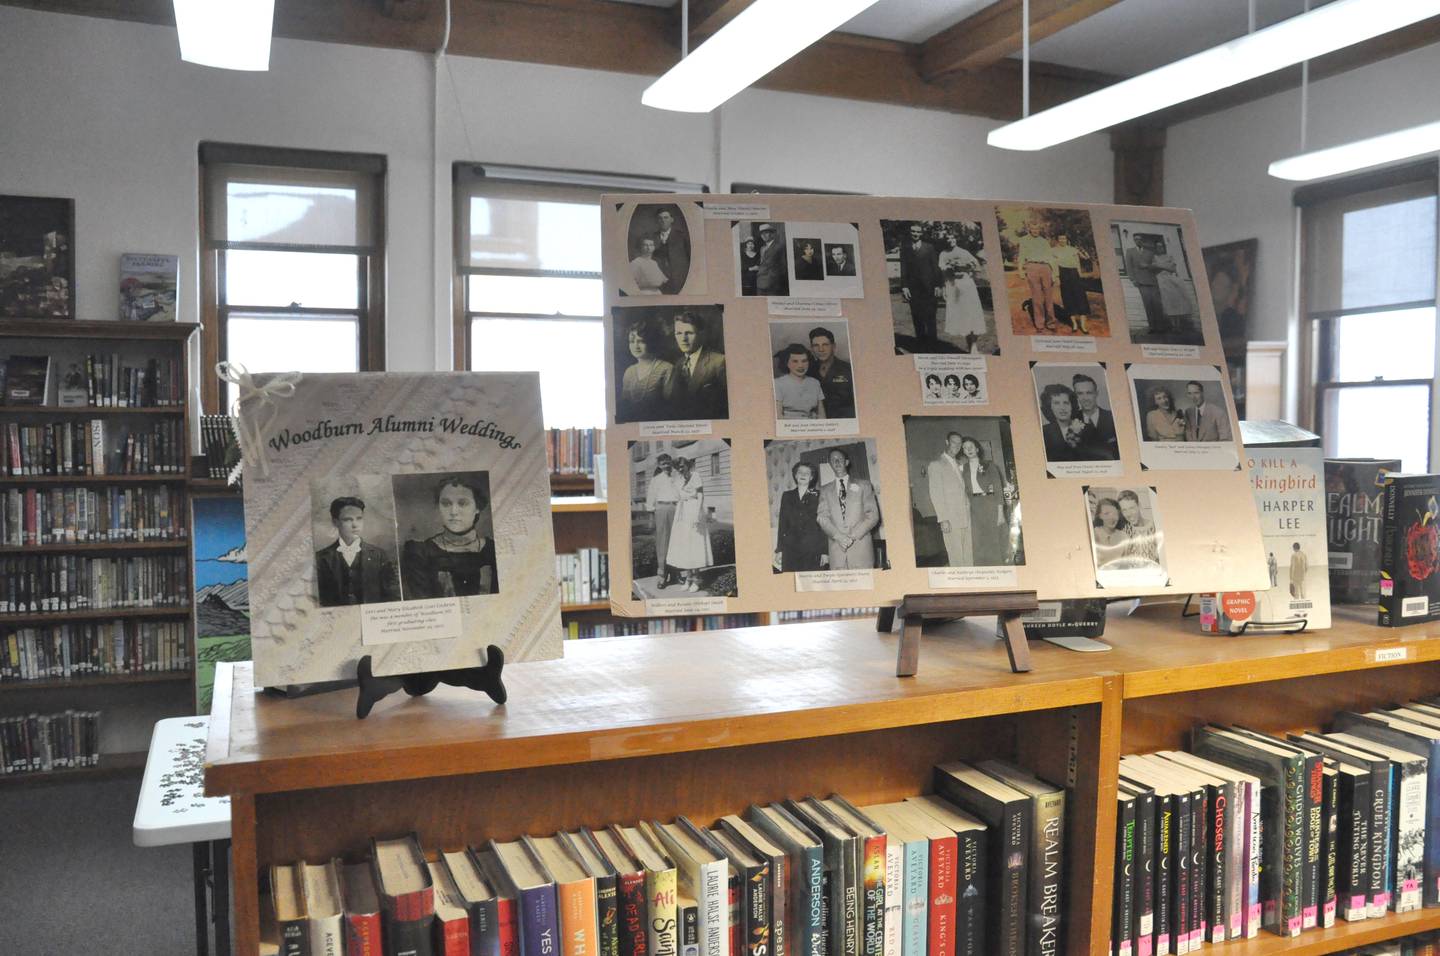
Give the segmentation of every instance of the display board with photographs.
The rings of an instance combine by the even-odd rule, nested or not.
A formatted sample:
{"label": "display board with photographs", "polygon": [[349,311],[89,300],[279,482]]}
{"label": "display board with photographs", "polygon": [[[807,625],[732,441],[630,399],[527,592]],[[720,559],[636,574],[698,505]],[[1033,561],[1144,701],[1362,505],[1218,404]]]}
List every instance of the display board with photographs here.
{"label": "display board with photographs", "polygon": [[[610,431],[627,451],[609,462],[612,601],[617,613],[633,616],[840,607],[897,600],[906,594],[1028,588],[1054,599],[1264,588],[1268,574],[1208,287],[1193,274],[1200,261],[1193,219],[1183,210],[912,198],[634,195],[604,206]],[[637,300],[631,263],[640,210],[655,208],[686,224],[692,253],[684,291]]]}
{"label": "display board with photographs", "polygon": [[360,657],[369,654],[379,676],[483,665],[488,644],[498,645],[511,662],[559,657],[562,639],[538,379],[534,373],[295,374],[292,388],[270,376],[255,376],[256,392],[241,400],[241,429],[254,437],[247,448],[244,512],[250,575],[250,632],[259,687],[354,678]]}

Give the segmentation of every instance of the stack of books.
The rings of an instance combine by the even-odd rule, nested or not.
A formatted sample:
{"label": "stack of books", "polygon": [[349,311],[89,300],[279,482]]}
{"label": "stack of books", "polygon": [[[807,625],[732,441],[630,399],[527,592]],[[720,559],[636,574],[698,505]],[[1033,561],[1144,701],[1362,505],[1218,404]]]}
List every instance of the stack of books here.
{"label": "stack of books", "polygon": [[261,951],[299,956],[337,952],[401,956],[677,956],[1014,956],[1061,951],[1065,791],[1006,763],[944,764],[933,770],[936,794],[859,808],[840,795],[753,805],[703,828],[685,817],[500,840],[427,856],[416,835],[374,840],[364,862],[301,862],[273,867]]}
{"label": "stack of books", "polygon": [[610,596],[609,577],[609,554],[598,548],[580,548],[576,553],[556,555],[556,567],[561,589],[561,600],[563,604],[586,604],[608,601]]}
{"label": "stack of books", "polygon": [[9,775],[98,766],[99,762],[99,712],[68,710],[58,713],[0,718],[0,774]]}
{"label": "stack of books", "polygon": [[1113,953],[1187,953],[1207,943],[1258,936],[1262,930],[1289,938],[1342,921],[1358,921],[1440,905],[1440,697],[1388,709],[1337,713],[1328,730],[1275,736],[1236,726],[1207,725],[1193,730],[1190,752],[1171,751],[1123,757],[1120,762],[1112,942]]}
{"label": "stack of books", "polygon": [[233,416],[208,414],[200,416],[200,429],[201,447],[206,463],[206,477],[226,481],[229,477],[230,467],[239,460],[238,442],[236,436]]}
{"label": "stack of books", "polygon": [[605,453],[605,430],[601,428],[547,429],[547,461],[551,474],[594,474],[594,457]]}

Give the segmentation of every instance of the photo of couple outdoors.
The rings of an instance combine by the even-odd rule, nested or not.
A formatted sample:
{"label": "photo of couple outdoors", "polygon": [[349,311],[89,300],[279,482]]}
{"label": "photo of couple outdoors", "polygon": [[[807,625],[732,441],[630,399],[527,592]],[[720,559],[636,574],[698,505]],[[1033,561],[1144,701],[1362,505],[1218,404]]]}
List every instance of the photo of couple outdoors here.
{"label": "photo of couple outdoors", "polygon": [[728,441],[719,439],[630,442],[629,451],[631,474],[631,541],[633,589],[636,600],[691,596],[736,597],[734,505],[731,483],[731,449]]}
{"label": "photo of couple outdoors", "polygon": [[1014,473],[1013,445],[1008,417],[906,416],[904,422],[911,501],[911,518],[918,567],[991,567],[1025,565],[1021,520],[1020,489]]}
{"label": "photo of couple outdoors", "polygon": [[1111,226],[1117,266],[1124,286],[1127,317],[1132,341],[1141,343],[1203,345],[1194,277],[1190,269],[1179,225],[1136,222],[1115,222]]}
{"label": "photo of couple outdoors", "polygon": [[1089,210],[1022,206],[997,206],[997,220],[1004,263],[1012,332],[1018,335],[1080,335],[1108,337],[1111,333],[1103,291],[1098,255]]}
{"label": "photo of couple outdoors", "polygon": [[612,311],[613,351],[616,373],[616,423],[729,419],[727,370],[722,323],[722,305],[675,307],[615,307]]}
{"label": "photo of couple outdoors", "polygon": [[1167,580],[1163,543],[1153,488],[1141,487],[1087,487],[1083,490],[1090,523],[1094,562],[1102,586],[1107,586],[1106,575],[1115,572],[1126,572],[1133,583],[1163,583]]}
{"label": "photo of couple outdoors", "polygon": [[981,223],[975,222],[880,220],[887,262],[896,354],[924,354],[957,353],[999,354]]}
{"label": "photo of couple outdoors", "polygon": [[832,440],[768,440],[765,445],[772,536],[772,569],[775,573],[889,568],[878,490],[872,479],[878,462],[874,440],[864,439],[838,444]]}

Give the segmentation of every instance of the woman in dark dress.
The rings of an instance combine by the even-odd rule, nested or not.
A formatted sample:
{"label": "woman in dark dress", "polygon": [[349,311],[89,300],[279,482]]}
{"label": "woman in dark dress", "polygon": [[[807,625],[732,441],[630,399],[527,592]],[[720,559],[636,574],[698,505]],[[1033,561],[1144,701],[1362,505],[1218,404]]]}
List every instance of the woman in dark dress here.
{"label": "woman in dark dress", "polygon": [[742,296],[753,296],[757,294],[757,283],[759,267],[759,257],[757,244],[755,238],[746,238],[741,241],[739,270]]}
{"label": "woman in dark dress", "polygon": [[1011,562],[1009,539],[1009,490],[1005,477],[998,466],[987,459],[978,441],[968,436],[962,436],[961,457],[957,462],[970,503],[972,540],[975,565],[980,567],[1005,565]]}
{"label": "woman in dark dress", "polygon": [[493,540],[479,533],[478,520],[488,505],[487,488],[472,475],[457,474],[442,477],[434,487],[434,498],[441,531],[428,539],[406,541],[401,556],[403,599],[410,600],[498,593],[496,554]]}
{"label": "woman in dark dress", "polygon": [[819,500],[815,465],[801,461],[792,466],[792,476],[796,487],[782,493],[779,513],[776,556],[779,562],[779,571],[787,572],[820,570],[822,556],[827,553],[828,542],[818,524],[817,515]]}

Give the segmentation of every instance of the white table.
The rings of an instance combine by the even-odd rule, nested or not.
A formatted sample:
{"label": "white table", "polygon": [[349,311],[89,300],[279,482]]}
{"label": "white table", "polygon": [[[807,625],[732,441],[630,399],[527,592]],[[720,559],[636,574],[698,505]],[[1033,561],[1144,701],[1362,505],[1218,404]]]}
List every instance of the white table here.
{"label": "white table", "polygon": [[[228,956],[230,948],[229,899],[230,797],[204,797],[204,762],[209,717],[173,717],[158,721],[152,736],[133,825],[134,845],[144,847],[191,843],[194,870],[197,950],[200,956],[208,955],[210,907],[214,912],[216,954]],[[207,891],[213,907],[207,902]]]}

